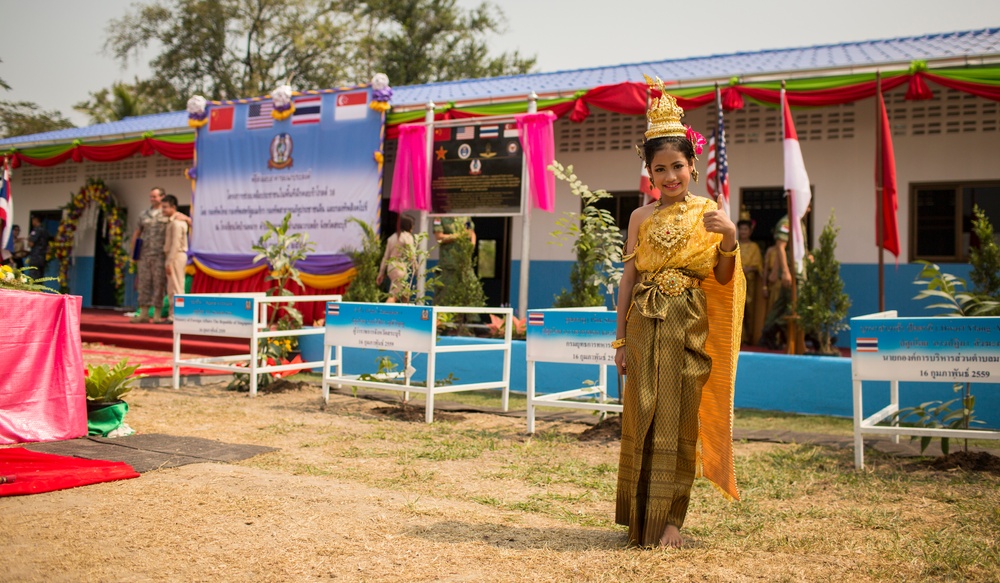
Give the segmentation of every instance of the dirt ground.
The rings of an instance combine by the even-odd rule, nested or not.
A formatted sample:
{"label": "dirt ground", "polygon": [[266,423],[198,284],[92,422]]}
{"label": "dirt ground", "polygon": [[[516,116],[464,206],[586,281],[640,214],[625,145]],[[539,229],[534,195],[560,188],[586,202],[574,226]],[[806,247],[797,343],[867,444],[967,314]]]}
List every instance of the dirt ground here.
{"label": "dirt ground", "polygon": [[[881,557],[857,540],[860,526],[845,533],[827,521],[833,511],[852,502],[811,483],[801,531],[767,536],[764,548],[755,543],[754,513],[788,512],[780,495],[767,511],[762,500],[742,502],[737,511],[701,480],[694,491],[685,550],[626,549],[624,528],[612,524],[618,447],[613,438],[577,439],[592,423],[556,419],[539,421],[536,435],[526,436],[524,418],[469,412],[443,414],[431,425],[409,419],[390,403],[335,393],[324,406],[318,385],[252,397],[216,386],[135,389],[126,421],[139,432],[190,436],[281,448],[235,464],[204,463],[147,472],[139,478],[31,496],[0,498],[0,581],[532,581],[711,581],[920,580],[921,567],[914,562],[880,565]],[[921,499],[918,507],[904,511],[914,522],[936,530],[941,519],[923,520],[924,513],[936,514],[945,504]],[[769,452],[794,452],[794,446],[740,442],[737,457],[747,459]]]}

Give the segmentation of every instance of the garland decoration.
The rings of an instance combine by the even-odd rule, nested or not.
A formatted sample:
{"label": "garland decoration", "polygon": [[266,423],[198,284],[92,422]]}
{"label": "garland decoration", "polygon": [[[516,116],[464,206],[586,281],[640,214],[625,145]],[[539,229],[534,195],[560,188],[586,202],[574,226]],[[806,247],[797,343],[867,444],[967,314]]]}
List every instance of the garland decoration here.
{"label": "garland decoration", "polygon": [[207,102],[206,98],[200,95],[194,95],[187,101],[188,121],[188,125],[192,128],[197,130],[208,123]]}
{"label": "garland decoration", "polygon": [[389,84],[389,80],[386,74],[382,73],[378,73],[373,76],[371,84],[373,90],[372,99],[368,106],[373,110],[382,113],[388,111],[391,107],[390,102],[393,92]]}
{"label": "garland decoration", "polygon": [[105,218],[104,227],[109,241],[105,249],[114,261],[114,283],[116,290],[120,292],[123,288],[125,273],[129,266],[129,258],[124,246],[124,209],[118,206],[114,196],[101,179],[89,178],[84,186],[75,194],[64,208],[63,218],[54,239],[49,246],[47,260],[55,259],[59,260],[59,283],[64,289],[68,287],[68,274],[75,236],[81,215],[91,203],[99,204]]}

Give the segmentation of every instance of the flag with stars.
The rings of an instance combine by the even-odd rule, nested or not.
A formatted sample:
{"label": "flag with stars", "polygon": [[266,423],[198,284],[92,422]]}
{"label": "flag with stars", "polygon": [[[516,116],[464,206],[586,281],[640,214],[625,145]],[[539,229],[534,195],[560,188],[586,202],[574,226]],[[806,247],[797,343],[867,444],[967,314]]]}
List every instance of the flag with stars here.
{"label": "flag with stars", "polygon": [[730,208],[728,170],[723,113],[720,94],[717,88],[717,98],[716,102],[718,115],[717,127],[709,141],[709,151],[706,169],[706,187],[709,195],[717,202],[719,206],[726,214],[730,214]]}

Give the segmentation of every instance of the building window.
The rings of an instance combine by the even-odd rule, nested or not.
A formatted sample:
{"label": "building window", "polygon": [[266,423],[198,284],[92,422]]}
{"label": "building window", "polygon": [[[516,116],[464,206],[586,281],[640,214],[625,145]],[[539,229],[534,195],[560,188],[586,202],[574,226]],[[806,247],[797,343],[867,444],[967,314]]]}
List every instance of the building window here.
{"label": "building window", "polygon": [[610,212],[621,232],[623,241],[627,238],[628,227],[631,213],[642,205],[643,199],[642,193],[638,191],[624,191],[622,192],[612,192],[612,198],[601,199],[594,205],[599,209],[606,210]]}
{"label": "building window", "polygon": [[[759,244],[765,250],[774,244],[774,229],[778,222],[788,214],[788,204],[783,187],[756,187],[741,189],[740,194],[741,210],[747,211],[755,224],[751,239]],[[811,250],[812,232],[812,212],[804,217],[805,229],[805,247]],[[736,219],[740,218],[738,213],[734,213]]]}
{"label": "building window", "polygon": [[968,262],[970,247],[980,245],[973,238],[972,230],[973,206],[978,204],[994,226],[1000,221],[1000,182],[987,183],[957,183],[913,185],[911,189],[910,259],[940,262]]}

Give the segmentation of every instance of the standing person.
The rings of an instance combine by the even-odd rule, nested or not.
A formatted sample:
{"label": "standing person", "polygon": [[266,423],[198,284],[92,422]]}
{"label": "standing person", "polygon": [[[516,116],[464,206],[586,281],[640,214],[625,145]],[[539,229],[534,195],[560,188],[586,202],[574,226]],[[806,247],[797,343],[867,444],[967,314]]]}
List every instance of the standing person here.
{"label": "standing person", "polygon": [[185,290],[185,271],[187,263],[188,239],[188,223],[178,216],[177,205],[177,199],[172,195],[165,195],[161,201],[161,211],[168,219],[163,248],[165,259],[166,290],[168,302],[168,318],[167,323],[172,323],[174,310],[173,297],[177,294],[182,294]]}
{"label": "standing person", "polygon": [[[475,227],[469,216],[453,216],[434,220],[433,232],[439,247],[439,265],[440,270],[438,288],[435,292],[434,303],[438,305],[449,305],[454,295],[463,296],[462,292],[472,280],[478,279],[473,267],[472,257],[476,242]],[[464,302],[453,305],[466,305]]]}
{"label": "standing person", "polygon": [[[769,300],[770,308],[767,313],[764,323],[759,344],[772,349],[780,348],[780,337],[785,333],[783,329],[787,317],[792,312],[791,289],[794,275],[791,268],[793,264],[792,247],[789,243],[790,235],[790,222],[787,214],[779,220],[774,229],[775,249],[775,261],[777,265],[777,278],[780,283],[775,297],[773,292],[769,292]],[[803,220],[802,227],[802,234],[806,233],[805,225]],[[797,276],[800,280],[804,275],[804,271]],[[806,208],[806,214],[811,211],[811,206]]]}
{"label": "standing person", "polygon": [[24,259],[28,254],[27,243],[24,237],[20,237],[21,229],[19,225],[13,224],[11,231],[11,237],[8,244],[8,248],[12,255],[11,260],[14,266],[19,269],[23,267],[24,263]]}
{"label": "standing person", "polygon": [[658,202],[635,209],[630,218],[617,313],[617,338],[612,345],[619,374],[627,375],[623,393],[622,433],[615,522],[629,527],[628,543],[642,546],[681,547],[681,533],[696,472],[714,482],[728,498],[738,499],[733,463],[731,422],[736,358],[738,352],[745,288],[735,225],[710,199],[693,196],[687,188],[692,177],[697,178],[694,162],[705,138],[680,123],[683,112],[659,81],[647,79],[662,94],[652,101],[647,116],[650,123],[641,150],[651,182],[662,193]]}
{"label": "standing person", "polygon": [[412,233],[413,219],[406,215],[401,215],[399,225],[399,231],[389,236],[376,281],[380,286],[387,274],[391,283],[386,303],[407,303],[411,301],[408,283],[412,275],[416,271],[415,258],[415,241]]}
{"label": "standing person", "polygon": [[159,324],[166,283],[166,277],[164,247],[166,232],[166,226],[169,220],[162,212],[161,203],[164,192],[162,188],[154,187],[149,193],[150,207],[140,215],[139,226],[133,235],[133,241],[141,240],[138,262],[138,294],[139,312],[130,322],[135,323],[144,323],[149,321],[148,314],[150,307],[154,308],[153,322]]}
{"label": "standing person", "polygon": [[28,253],[24,263],[25,267],[31,267],[36,268],[27,275],[33,278],[39,278],[43,277],[47,263],[46,256],[48,252],[49,242],[51,238],[40,217],[36,215],[31,217],[31,229],[28,239]]}
{"label": "standing person", "polygon": [[741,260],[746,281],[746,300],[744,312],[743,333],[743,341],[750,344],[754,344],[760,336],[764,314],[763,305],[766,300],[763,293],[763,260],[760,248],[751,238],[754,228],[754,224],[748,212],[744,211],[740,213],[740,219],[737,223],[738,237],[741,253]]}

